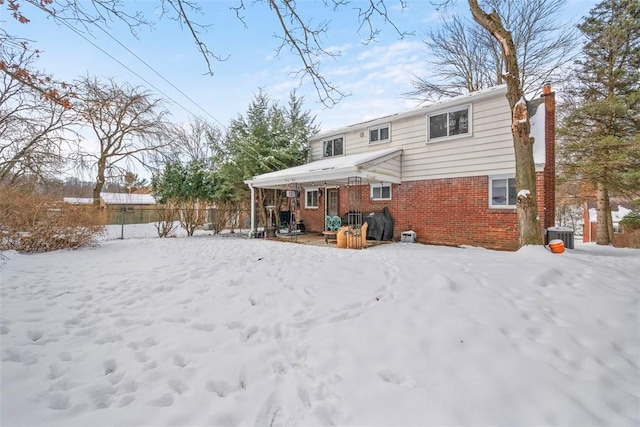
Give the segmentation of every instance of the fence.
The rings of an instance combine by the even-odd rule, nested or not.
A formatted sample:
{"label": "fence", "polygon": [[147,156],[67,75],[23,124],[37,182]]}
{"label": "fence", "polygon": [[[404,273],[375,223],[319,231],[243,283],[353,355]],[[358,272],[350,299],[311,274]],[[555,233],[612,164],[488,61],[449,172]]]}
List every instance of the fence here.
{"label": "fence", "polygon": [[192,209],[187,211],[162,209],[156,206],[142,206],[130,207],[110,206],[105,209],[106,219],[105,233],[101,236],[101,240],[125,239],[134,238],[148,238],[159,237],[161,229],[168,230],[167,236],[187,236],[187,231],[181,225],[181,221],[196,224],[194,234],[214,234],[216,230],[224,229],[228,231],[233,231],[239,234],[248,234],[248,230],[239,228],[245,221],[240,219],[241,215],[237,215],[228,221],[220,216],[228,216],[221,213],[215,208]]}
{"label": "fence", "polygon": [[107,213],[107,225],[120,224],[141,224],[155,222],[159,221],[158,209],[154,206],[136,207],[110,206],[106,209]]}

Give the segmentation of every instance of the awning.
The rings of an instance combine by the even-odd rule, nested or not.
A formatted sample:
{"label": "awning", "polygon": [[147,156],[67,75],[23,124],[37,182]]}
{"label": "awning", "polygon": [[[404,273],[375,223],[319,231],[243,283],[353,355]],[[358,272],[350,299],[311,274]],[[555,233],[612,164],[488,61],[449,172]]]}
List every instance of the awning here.
{"label": "awning", "polygon": [[243,182],[255,188],[286,189],[293,185],[304,186],[323,186],[346,185],[349,178],[359,177],[362,184],[387,182],[394,183],[401,183],[401,161],[402,149],[398,148],[387,149],[329,158],[315,161],[302,165],[256,176]]}

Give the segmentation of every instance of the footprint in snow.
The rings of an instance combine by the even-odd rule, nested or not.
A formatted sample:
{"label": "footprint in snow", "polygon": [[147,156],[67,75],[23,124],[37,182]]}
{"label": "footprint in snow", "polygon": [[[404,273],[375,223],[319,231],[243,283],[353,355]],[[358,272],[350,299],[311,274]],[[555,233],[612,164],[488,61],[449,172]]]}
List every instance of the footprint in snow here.
{"label": "footprint in snow", "polygon": [[413,388],[416,386],[416,382],[412,380],[408,380],[401,375],[391,371],[386,370],[378,372],[378,376],[384,381],[393,384],[399,385],[408,388]]}
{"label": "footprint in snow", "polygon": [[126,395],[122,397],[118,403],[118,407],[123,407],[127,406],[135,400],[135,396],[131,395]]}
{"label": "footprint in snow", "polygon": [[115,385],[119,384],[123,377],[124,377],[124,373],[122,372],[118,372],[120,373],[113,373],[108,375],[107,378],[110,383],[115,386]]}
{"label": "footprint in snow", "polygon": [[258,332],[259,328],[258,326],[254,325],[248,328],[242,333],[241,338],[243,342],[247,341]]}
{"label": "footprint in snow", "polygon": [[49,373],[47,377],[48,379],[53,380],[60,378],[65,372],[64,370],[60,369],[57,365],[53,364],[49,366]]}
{"label": "footprint in snow", "polygon": [[210,332],[214,331],[216,327],[214,324],[210,323],[197,323],[192,325],[192,328],[199,331],[203,331]]}
{"label": "footprint in snow", "polygon": [[181,355],[174,355],[173,360],[174,365],[181,367],[183,367],[183,368],[187,366],[187,361],[185,357]]}
{"label": "footprint in snow", "polygon": [[54,392],[49,394],[48,399],[48,408],[55,410],[65,410],[69,408],[70,404],[70,399],[68,393],[58,392]]}
{"label": "footprint in snow", "polygon": [[152,406],[161,407],[167,407],[171,406],[174,402],[174,398],[171,394],[167,393],[158,398],[150,402]]}
{"label": "footprint in snow", "polygon": [[117,368],[117,364],[115,360],[113,359],[108,359],[103,362],[104,372],[105,376],[111,374],[115,372]]}
{"label": "footprint in snow", "polygon": [[210,380],[206,382],[206,389],[211,392],[216,393],[220,397],[225,397],[232,393],[236,392],[243,388],[244,388],[244,384],[240,383],[236,384],[230,384],[224,381]]}
{"label": "footprint in snow", "polygon": [[244,323],[237,321],[233,321],[228,323],[227,324],[228,329],[239,329],[244,328]]}
{"label": "footprint in snow", "polygon": [[168,382],[169,388],[179,395],[181,395],[189,389],[188,386],[181,381],[177,379],[170,379]]}
{"label": "footprint in snow", "polygon": [[36,342],[42,338],[44,334],[44,332],[40,330],[28,330],[26,334],[26,335],[31,341]]}

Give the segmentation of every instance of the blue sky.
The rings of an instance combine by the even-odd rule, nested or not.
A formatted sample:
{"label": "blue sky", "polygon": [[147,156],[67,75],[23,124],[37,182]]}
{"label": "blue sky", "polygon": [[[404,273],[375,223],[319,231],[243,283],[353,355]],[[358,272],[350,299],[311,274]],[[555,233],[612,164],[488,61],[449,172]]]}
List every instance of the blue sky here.
{"label": "blue sky", "polygon": [[[176,122],[187,120],[190,113],[204,117],[221,127],[240,114],[244,114],[253,95],[261,88],[275,100],[286,102],[289,92],[296,88],[306,99],[305,105],[316,117],[322,129],[327,130],[414,108],[417,102],[403,99],[402,94],[412,89],[410,82],[414,74],[423,74],[428,65],[428,55],[422,41],[425,30],[438,24],[438,14],[428,0],[409,0],[407,9],[401,11],[396,0],[386,1],[394,20],[400,28],[416,35],[400,39],[390,26],[377,22],[382,31],[376,42],[365,46],[361,42],[367,35],[366,31],[358,33],[357,11],[348,7],[334,13],[318,0],[298,0],[298,11],[307,19],[331,21],[323,43],[326,48],[341,51],[341,57],[323,60],[321,70],[330,81],[351,95],[330,110],[320,104],[310,80],[292,77],[291,73],[300,67],[300,59],[285,49],[277,57],[275,51],[280,42],[272,36],[278,29],[277,18],[265,4],[246,1],[245,25],[237,19],[230,7],[238,4],[239,0],[211,0],[200,2],[205,14],[194,19],[213,26],[202,37],[212,51],[221,56],[231,55],[227,61],[213,63],[214,76],[205,75],[206,67],[189,34],[175,22],[165,19],[155,22],[155,28],[141,28],[136,39],[122,24],[114,21],[109,33],[190,98],[188,99],[103,32],[96,28],[89,34],[85,32],[87,38],[133,71],[128,70],[68,28],[57,24],[27,3],[21,11],[33,21],[28,24],[19,24],[9,17],[6,9],[0,9],[0,24],[7,32],[32,40],[34,46],[44,51],[38,66],[60,80],[71,80],[83,75],[110,77],[145,87],[159,96],[176,102],[168,105]],[[568,23],[574,23],[594,6],[596,0],[568,0],[565,15]],[[157,1],[127,1],[129,7],[143,10],[150,19],[157,15]],[[458,0],[458,8],[466,12],[466,1]],[[365,4],[360,0],[354,0],[352,5]]]}

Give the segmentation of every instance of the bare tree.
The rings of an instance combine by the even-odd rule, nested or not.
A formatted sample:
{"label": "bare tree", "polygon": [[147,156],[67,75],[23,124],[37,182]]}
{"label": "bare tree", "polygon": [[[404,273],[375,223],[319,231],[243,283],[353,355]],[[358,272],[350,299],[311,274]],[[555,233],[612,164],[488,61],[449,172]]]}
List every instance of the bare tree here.
{"label": "bare tree", "polygon": [[[27,174],[43,180],[50,178],[62,169],[65,162],[65,147],[74,134],[70,128],[75,116],[68,103],[59,103],[59,97],[64,96],[61,91],[68,90],[57,87],[47,75],[31,70],[39,53],[30,50],[26,43],[20,45],[0,44],[0,90],[0,181],[13,182],[20,177]],[[49,89],[43,89],[47,84]]]}
{"label": "bare tree", "polygon": [[[266,6],[270,15],[276,19],[281,31],[274,36],[282,43],[275,49],[278,54],[284,49],[293,52],[301,61],[299,69],[292,74],[301,81],[306,78],[310,79],[321,102],[330,107],[340,101],[346,95],[342,90],[325,78],[321,70],[321,62],[340,56],[340,52],[333,51],[324,47],[323,43],[325,35],[329,29],[330,20],[317,20],[315,15],[305,16],[297,2],[290,0],[252,0],[250,7]],[[51,16],[59,22],[71,25],[81,24],[89,33],[97,28],[105,31],[115,19],[129,26],[132,34],[137,35],[141,28],[152,25],[154,21],[148,19],[139,11],[131,10],[128,3],[121,0],[61,0],[54,2],[47,0],[7,0],[7,6],[13,17],[23,23],[28,23],[30,18],[21,11],[21,4],[30,4]],[[380,25],[391,26],[400,38],[409,34],[396,27],[386,3],[397,3],[403,10],[406,6],[406,0],[323,0],[325,9],[340,12],[356,12],[359,26],[357,32],[365,32],[364,42],[368,43],[376,39]],[[161,18],[174,20],[191,34],[198,50],[206,64],[207,72],[213,76],[214,62],[227,60],[228,55],[214,53],[203,39],[203,35],[211,24],[202,24],[196,17],[205,15],[202,9],[195,0],[160,0]],[[237,0],[236,6],[232,7],[235,11],[237,18],[244,23],[245,0]]]}
{"label": "bare tree", "polygon": [[486,32],[455,14],[450,18],[441,18],[441,26],[437,29],[429,32],[424,42],[429,50],[429,62],[430,68],[437,70],[437,74],[426,77],[415,77],[412,83],[415,90],[405,94],[410,97],[426,101],[436,101],[443,97],[447,98],[466,93],[474,92],[496,84],[490,65],[491,59],[491,44],[486,43]]}
{"label": "bare tree", "polygon": [[511,32],[504,27],[501,17],[495,10],[488,15],[479,5],[477,0],[468,0],[473,19],[493,36],[500,46],[505,68],[503,77],[507,85],[507,98],[512,111],[512,132],[515,155],[516,170],[517,210],[519,230],[519,242],[521,246],[531,244],[539,245],[543,243],[536,199],[536,180],[533,150],[533,138],[529,136],[531,126],[524,96],[525,92],[522,82],[518,56]]}
{"label": "bare tree", "polygon": [[[418,76],[413,81],[414,90],[406,94],[410,98],[430,101],[470,92],[505,83],[502,75],[505,64],[502,56],[500,43],[472,22],[457,15],[445,14],[440,27],[427,33],[425,43],[430,52],[429,65],[434,71],[424,76]],[[564,7],[565,0],[485,0],[485,9],[495,11],[511,34],[519,66],[519,78],[525,94],[532,96],[539,92],[545,82],[557,85],[566,80],[567,74],[562,70],[575,59],[577,34],[575,27],[567,28],[566,22],[558,20],[558,11]]]}
{"label": "bare tree", "polygon": [[178,160],[184,163],[189,163],[193,161],[199,161],[208,164],[217,152],[222,136],[220,129],[206,120],[200,117],[193,117],[190,121],[181,126],[175,126],[170,130],[172,140],[171,151],[169,155],[172,160]]}
{"label": "bare tree", "polygon": [[98,149],[94,151],[85,147],[78,150],[76,160],[81,167],[95,170],[96,180],[93,190],[94,205],[100,204],[100,194],[108,176],[125,175],[127,171],[133,169],[132,162],[147,166],[147,155],[161,151],[168,146],[165,118],[168,114],[160,99],[153,98],[151,94],[138,87],[132,87],[126,84],[120,85],[110,78],[106,83],[96,78],[87,77],[77,82],[79,104],[77,108],[81,118],[98,141]]}

